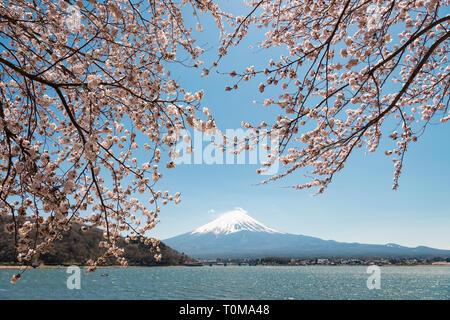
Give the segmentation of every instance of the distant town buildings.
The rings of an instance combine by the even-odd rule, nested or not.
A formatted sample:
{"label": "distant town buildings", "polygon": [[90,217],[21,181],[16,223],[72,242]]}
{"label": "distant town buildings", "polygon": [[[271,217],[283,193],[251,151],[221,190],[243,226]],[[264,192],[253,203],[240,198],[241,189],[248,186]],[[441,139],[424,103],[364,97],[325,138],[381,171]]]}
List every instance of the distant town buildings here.
{"label": "distant town buildings", "polygon": [[199,260],[203,264],[212,266],[216,265],[221,266],[244,266],[267,265],[294,265],[298,266],[317,265],[328,265],[337,266],[348,265],[352,266],[357,265],[377,265],[381,266],[386,265],[403,265],[407,266],[422,265],[450,266],[450,259],[443,259],[438,257],[428,258],[354,258],[350,257],[346,258],[295,258],[273,257],[266,257],[268,258],[250,259],[222,259],[224,258]]}

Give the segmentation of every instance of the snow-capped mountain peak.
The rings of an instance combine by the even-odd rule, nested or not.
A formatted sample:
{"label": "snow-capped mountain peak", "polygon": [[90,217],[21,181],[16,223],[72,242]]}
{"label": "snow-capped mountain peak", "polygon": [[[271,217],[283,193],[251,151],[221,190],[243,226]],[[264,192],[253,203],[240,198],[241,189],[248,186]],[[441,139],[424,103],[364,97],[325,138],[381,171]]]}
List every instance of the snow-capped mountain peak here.
{"label": "snow-capped mountain peak", "polygon": [[450,250],[441,250],[421,246],[415,248],[405,247],[389,243],[385,245],[375,244],[345,243],[297,234],[283,233],[267,227],[249,216],[244,209],[237,208],[224,214],[215,220],[192,231],[163,240],[165,244],[176,250],[184,253],[191,257],[201,259],[234,258],[290,257],[352,257],[356,256],[375,257],[401,257],[433,256],[450,257]]}
{"label": "snow-capped mountain peak", "polygon": [[264,225],[248,215],[246,211],[241,208],[235,208],[235,209],[224,214],[219,217],[213,221],[202,226],[198,228],[191,232],[191,234],[201,234],[205,233],[224,234],[229,234],[241,231],[261,232],[272,233],[283,233],[268,227]]}

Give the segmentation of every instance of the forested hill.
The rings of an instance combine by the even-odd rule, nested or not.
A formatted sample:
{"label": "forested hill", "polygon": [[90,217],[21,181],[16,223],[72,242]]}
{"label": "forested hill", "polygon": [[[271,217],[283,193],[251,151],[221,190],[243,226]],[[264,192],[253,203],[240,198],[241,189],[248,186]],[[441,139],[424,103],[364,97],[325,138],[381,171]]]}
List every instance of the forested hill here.
{"label": "forested hill", "polygon": [[[85,265],[88,259],[94,259],[100,256],[105,249],[98,247],[99,241],[103,240],[102,231],[97,228],[90,229],[84,232],[79,224],[72,224],[71,229],[63,234],[63,239],[55,241],[47,253],[40,255],[37,261],[38,263],[48,265]],[[118,244],[126,250],[124,256],[127,260],[130,266],[179,265],[196,261],[172,249],[161,242],[159,246],[161,251],[162,257],[161,261],[157,262],[154,257],[154,253],[150,252],[149,247],[138,241],[132,241],[127,245],[123,239]],[[14,244],[13,235],[5,232],[4,228],[9,218],[4,217],[0,217],[0,264],[11,264],[14,260]],[[117,264],[116,259],[111,259],[104,265],[113,265]]]}

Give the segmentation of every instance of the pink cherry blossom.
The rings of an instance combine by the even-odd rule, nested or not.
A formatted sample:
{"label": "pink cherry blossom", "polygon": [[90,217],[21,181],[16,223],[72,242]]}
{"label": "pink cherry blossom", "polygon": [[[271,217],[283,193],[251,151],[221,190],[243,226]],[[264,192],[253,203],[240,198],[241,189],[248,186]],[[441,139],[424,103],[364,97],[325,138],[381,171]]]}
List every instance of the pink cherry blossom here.
{"label": "pink cherry blossom", "polygon": [[[430,0],[426,1],[406,0],[371,1],[353,0],[327,1],[299,0],[256,0],[248,2],[248,15],[229,19],[231,31],[224,34],[218,61],[220,62],[223,52],[228,52],[241,43],[253,26],[265,31],[259,45],[262,50],[280,46],[287,50],[278,60],[267,55],[267,63],[258,70],[253,66],[229,73],[235,83],[255,78],[260,84],[255,83],[260,94],[267,92],[268,87],[273,86],[277,96],[260,98],[264,106],[280,107],[279,114],[270,127],[281,134],[279,161],[284,164],[284,171],[262,182],[278,180],[298,170],[310,177],[310,181],[293,186],[298,189],[317,187],[318,193],[322,193],[332,180],[335,174],[342,170],[346,161],[353,152],[364,147],[367,152],[376,152],[383,134],[382,127],[385,122],[399,124],[395,135],[384,134],[393,140],[394,149],[385,153],[396,157],[393,189],[397,188],[405,154],[411,141],[417,141],[429,123],[446,123],[449,119],[449,66],[448,61],[450,30],[449,0]],[[257,133],[263,127],[259,125],[248,125]],[[414,116],[416,109],[421,118]]]}
{"label": "pink cherry blossom", "polygon": [[[0,215],[12,217],[12,223],[4,227],[7,232],[14,234],[16,260],[24,262],[43,252],[75,222],[83,225],[82,230],[98,227],[104,230],[104,240],[99,245],[105,250],[102,256],[88,262],[91,271],[111,257],[115,257],[119,265],[128,265],[117,242],[124,232],[132,239],[138,239],[156,248],[158,241],[147,236],[147,231],[155,227],[161,204],[180,203],[180,194],[160,193],[156,184],[162,175],[158,170],[163,150],[173,149],[173,143],[168,137],[175,131],[200,121],[199,104],[205,94],[202,89],[193,94],[186,92],[170,75],[167,66],[181,56],[182,63],[193,68],[203,64],[199,57],[204,51],[197,46],[191,35],[191,26],[184,24],[182,8],[190,6],[191,11],[212,14],[220,26],[222,14],[216,5],[204,0],[190,0],[177,4],[169,0],[143,1],[77,1],[70,7],[67,1],[8,1],[0,3],[1,30],[0,69],[0,125],[1,147]],[[148,196],[148,203],[142,203],[132,196],[137,192]],[[139,141],[145,141],[146,157],[135,156],[141,148]],[[214,127],[212,116],[208,114],[208,127]],[[20,273],[10,281],[14,284],[20,277]],[[173,161],[164,165],[173,169]],[[137,219],[138,212],[144,216],[143,220]]]}

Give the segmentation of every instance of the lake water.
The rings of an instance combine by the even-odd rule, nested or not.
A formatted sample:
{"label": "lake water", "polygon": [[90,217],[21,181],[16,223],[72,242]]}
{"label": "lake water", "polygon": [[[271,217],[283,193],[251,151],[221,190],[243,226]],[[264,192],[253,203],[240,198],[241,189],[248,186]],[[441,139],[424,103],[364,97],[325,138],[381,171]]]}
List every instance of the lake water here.
{"label": "lake water", "polygon": [[445,299],[450,300],[450,267],[381,267],[381,289],[368,290],[366,282],[370,274],[366,273],[367,268],[362,266],[267,266],[206,266],[202,267],[189,267],[111,268],[99,269],[95,272],[88,274],[81,272],[81,289],[67,289],[67,280],[70,276],[65,269],[28,269],[15,286],[8,282],[16,270],[0,270],[0,300],[7,299],[278,299]]}

